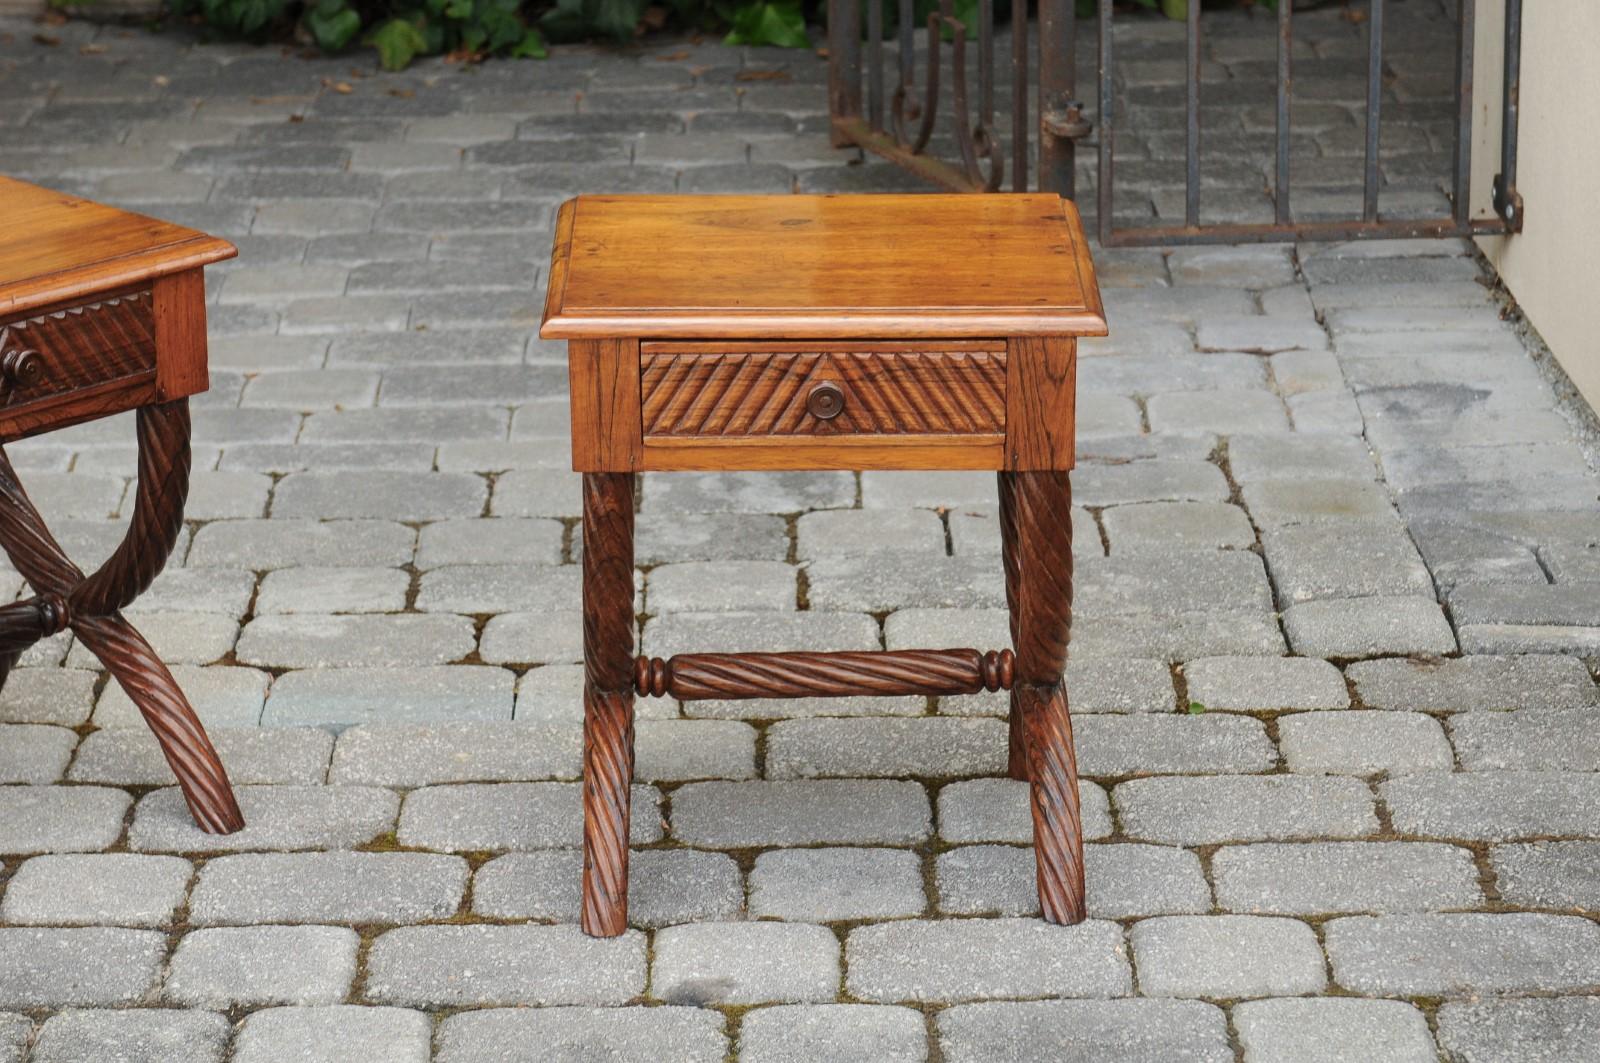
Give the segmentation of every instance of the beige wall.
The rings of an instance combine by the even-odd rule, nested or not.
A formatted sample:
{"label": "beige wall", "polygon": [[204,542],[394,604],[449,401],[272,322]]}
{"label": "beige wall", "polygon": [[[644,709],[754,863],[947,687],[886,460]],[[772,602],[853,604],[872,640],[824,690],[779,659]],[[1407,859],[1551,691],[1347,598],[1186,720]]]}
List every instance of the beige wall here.
{"label": "beige wall", "polygon": [[[1600,2],[1594,0],[1523,0],[1518,185],[1525,207],[1524,231],[1516,236],[1481,238],[1480,243],[1524,311],[1593,408],[1600,410],[1600,193]],[[1474,94],[1474,215],[1490,217],[1491,182],[1499,167],[1504,0],[1478,0]]]}

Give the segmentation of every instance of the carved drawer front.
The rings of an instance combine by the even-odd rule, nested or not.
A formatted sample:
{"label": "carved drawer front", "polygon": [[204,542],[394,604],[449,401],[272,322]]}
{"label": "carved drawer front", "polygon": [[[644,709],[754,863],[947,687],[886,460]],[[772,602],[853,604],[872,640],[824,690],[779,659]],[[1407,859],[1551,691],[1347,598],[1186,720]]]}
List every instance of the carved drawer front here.
{"label": "carved drawer front", "polygon": [[923,341],[867,344],[644,343],[641,347],[641,409],[645,439],[696,438],[950,435],[996,436],[1005,432],[1006,348],[1002,341]]}
{"label": "carved drawer front", "polygon": [[80,392],[105,393],[137,381],[152,379],[156,362],[155,326],[151,292],[146,289],[63,309],[23,317],[0,323],[0,419],[23,410],[52,405]]}

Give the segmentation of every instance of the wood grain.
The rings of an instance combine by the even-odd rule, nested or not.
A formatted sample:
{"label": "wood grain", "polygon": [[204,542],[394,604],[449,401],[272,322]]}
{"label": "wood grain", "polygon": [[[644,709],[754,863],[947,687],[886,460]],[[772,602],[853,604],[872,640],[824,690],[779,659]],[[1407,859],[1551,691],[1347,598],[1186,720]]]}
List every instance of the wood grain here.
{"label": "wood grain", "polygon": [[1062,338],[1016,337],[1009,343],[1005,467],[1014,470],[1041,470],[1070,469],[1074,466],[1076,370],[1075,340]]}
{"label": "wood grain", "polygon": [[182,398],[206,391],[209,386],[204,277],[201,269],[195,268],[156,279],[152,289],[155,334],[158,352],[156,382],[158,397],[162,402]]}
{"label": "wood grain", "polygon": [[582,196],[571,202],[571,239],[557,242],[542,337],[557,338],[630,335],[645,338],[881,338],[1104,334],[1105,321],[1075,208],[1054,195],[937,195],[827,196]]}
{"label": "wood grain", "polygon": [[237,250],[228,242],[185,227],[117,209],[13,179],[0,177],[0,317],[87,297],[235,256]]}
{"label": "wood grain", "polygon": [[780,437],[694,438],[652,437],[642,445],[641,471],[711,471],[734,470],[767,471],[826,470],[994,470],[1003,467],[1004,436],[996,434],[968,434],[964,435],[833,436],[814,441]]}
{"label": "wood grain", "polygon": [[[888,350],[769,346],[740,351],[706,350],[687,345],[650,345],[641,356],[643,431],[647,440],[663,436],[682,437],[997,434],[1005,427],[1005,348],[944,350],[934,346]],[[808,395],[818,386],[833,386],[843,401],[839,414],[823,419],[808,408]]]}
{"label": "wood grain", "polygon": [[572,467],[579,472],[631,472],[641,467],[642,447],[638,342],[627,338],[569,342],[568,352],[572,423]]}

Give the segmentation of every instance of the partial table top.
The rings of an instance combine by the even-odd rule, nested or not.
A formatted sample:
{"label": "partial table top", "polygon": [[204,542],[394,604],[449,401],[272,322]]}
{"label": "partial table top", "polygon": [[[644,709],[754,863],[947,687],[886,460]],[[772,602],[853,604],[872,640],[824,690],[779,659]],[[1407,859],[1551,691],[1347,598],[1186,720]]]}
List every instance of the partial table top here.
{"label": "partial table top", "polygon": [[616,337],[740,339],[976,337],[1105,335],[1106,325],[1092,264],[1076,207],[1050,194],[797,196],[587,195],[566,202],[559,213],[542,337],[567,339]]}
{"label": "partial table top", "polygon": [[238,253],[231,243],[205,233],[0,176],[0,317],[106,292],[231,257]]}

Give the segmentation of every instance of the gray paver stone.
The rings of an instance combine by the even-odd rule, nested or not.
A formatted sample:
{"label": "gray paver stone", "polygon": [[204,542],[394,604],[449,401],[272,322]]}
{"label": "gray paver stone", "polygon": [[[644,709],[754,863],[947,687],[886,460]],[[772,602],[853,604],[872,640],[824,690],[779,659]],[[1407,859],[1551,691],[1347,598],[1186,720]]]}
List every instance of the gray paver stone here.
{"label": "gray paver stone", "polygon": [[661,1006],[616,1008],[554,1007],[467,1011],[445,1018],[439,1029],[437,1063],[499,1063],[520,1057],[531,1046],[539,1046],[539,1055],[553,1063],[586,1063],[598,1056],[610,1063],[654,1063],[666,1059],[687,1063],[721,1063],[728,1051],[722,1014],[707,1008]]}
{"label": "gray paver stone", "polygon": [[848,990],[857,997],[873,1002],[957,1001],[1016,996],[1121,996],[1131,992],[1132,984],[1121,927],[1098,919],[1067,928],[1029,919],[963,919],[938,921],[906,920],[866,926],[851,931],[846,944]]}
{"label": "gray paver stone", "polygon": [[647,781],[682,781],[713,778],[745,779],[756,775],[755,757],[757,733],[750,725],[732,721],[662,719],[640,721],[636,728],[635,778]]}
{"label": "gray paver stone", "polygon": [[429,1063],[433,1023],[423,1012],[395,1008],[336,1005],[320,1007],[284,1007],[264,1009],[249,1016],[241,1027],[235,1042],[234,1063],[275,1063],[292,1060],[302,1063],[343,1063],[358,1060],[382,1061],[386,1063]]}
{"label": "gray paver stone", "polygon": [[373,723],[397,724],[428,721],[507,720],[512,716],[515,675],[503,668],[472,665],[458,665],[447,667],[309,668],[280,675],[274,682],[262,716],[263,725],[279,726],[291,724],[341,725]]}
{"label": "gray paver stone", "polygon": [[84,786],[0,787],[0,854],[21,854],[101,850],[109,847],[121,836],[123,820],[132,800],[125,792],[108,788]]}
{"label": "gray paver stone", "polygon": [[1600,983],[1600,927],[1582,917],[1528,913],[1462,913],[1425,915],[1353,916],[1333,920],[1326,925],[1325,940],[1337,984],[1361,994],[1451,997],[1482,993],[1579,989]]}
{"label": "gray paver stone", "polygon": [[51,724],[67,727],[77,726],[88,719],[92,705],[96,675],[88,671],[53,668],[14,668],[0,694],[0,722]]}
{"label": "gray paver stone", "polygon": [[387,931],[372,944],[367,965],[366,997],[374,1002],[428,1008],[440,1007],[573,1004],[622,1005],[638,995],[645,986],[645,937],[636,930],[611,939],[587,938],[576,925],[530,926],[416,926]]}
{"label": "gray paver stone", "polygon": [[1244,511],[1232,504],[1209,502],[1152,502],[1110,507],[1102,515],[1112,555],[1160,553],[1175,550],[1195,550],[1247,547],[1255,543],[1255,534]]}
{"label": "gray paver stone", "polygon": [[[414,790],[407,796],[396,835],[402,845],[451,852],[561,848],[579,845],[582,831],[580,784],[553,782],[443,785]],[[661,797],[653,787],[633,786],[630,837],[632,844],[645,844],[661,839],[662,820],[656,810]]]}
{"label": "gray paver stone", "polygon": [[450,918],[459,907],[470,873],[465,860],[451,856],[403,852],[333,852],[325,853],[248,853],[213,858],[201,871],[189,903],[189,922],[196,926],[263,923],[282,924],[320,923],[363,924],[407,923]]}
{"label": "gray paver stone", "polygon": [[404,608],[410,583],[408,574],[396,568],[350,567],[341,568],[304,566],[271,571],[262,579],[254,608],[257,615],[288,613],[378,613],[399,611]]}
{"label": "gray paver stone", "polygon": [[1005,725],[998,720],[926,717],[907,719],[808,719],[777,722],[767,730],[766,775],[773,779],[880,776],[946,777],[996,774],[1004,770],[1006,751]]}
{"label": "gray paver stone", "polygon": [[1425,714],[1372,711],[1356,711],[1337,713],[1308,713],[1283,717],[1278,720],[1280,746],[1290,771],[1309,774],[1342,774],[1366,776],[1383,773],[1393,776],[1430,771],[1450,771],[1453,763],[1449,744],[1438,722]]}
{"label": "gray paver stone", "polygon": [[73,750],[77,743],[77,736],[65,727],[29,724],[0,724],[0,784],[18,784],[41,785],[59,781],[73,755]]}
{"label": "gray paver stone", "polygon": [[808,780],[804,781],[693,782],[673,792],[672,824],[673,836],[690,845],[729,849],[763,846],[875,844],[908,845],[927,839],[932,826],[927,795],[919,783],[887,780]]}
{"label": "gray paver stone", "polygon": [[1459,847],[1436,843],[1390,842],[1317,842],[1301,844],[1260,844],[1224,847],[1211,860],[1219,908],[1242,913],[1312,915],[1335,912],[1421,912],[1477,906],[1483,898],[1471,852]]}
{"label": "gray paver stone", "polygon": [[1490,861],[1502,899],[1513,905],[1540,908],[1592,911],[1600,909],[1600,842],[1582,841],[1541,841],[1495,846],[1490,851]]}
{"label": "gray paver stone", "polygon": [[1234,1009],[1234,1020],[1248,1063],[1366,1063],[1380,1059],[1394,1063],[1435,1063],[1438,1057],[1424,1014],[1404,1001],[1333,998],[1262,1000],[1244,1002]]}
{"label": "gray paver stone", "polygon": [[[632,852],[629,862],[629,918],[632,925],[649,928],[707,920],[730,920],[739,918],[745,907],[744,881],[734,860],[725,854],[683,849],[647,850]],[[528,853],[510,853],[493,859],[479,869],[473,883],[473,911],[490,918],[577,921],[580,912],[581,852],[572,848]]]}
{"label": "gray paver stone", "polygon": [[1487,770],[1600,771],[1600,731],[1594,727],[1594,711],[1590,709],[1461,714],[1450,720],[1450,735],[1462,767],[1467,771]]}
{"label": "gray paver stone", "polygon": [[699,1005],[826,1001],[837,995],[840,980],[839,945],[834,933],[825,927],[788,923],[748,922],[740,923],[699,923],[665,928],[655,933],[651,982],[652,994],[670,1003]]}
{"label": "gray paver stone", "polygon": [[1379,789],[1397,831],[1418,836],[1493,841],[1553,835],[1600,838],[1600,776],[1589,773],[1531,772],[1477,772],[1452,774],[1432,773],[1384,782]]}
{"label": "gray paver stone", "polygon": [[1435,586],[1418,550],[1402,529],[1356,522],[1343,522],[1266,529],[1261,537],[1273,583],[1281,603],[1296,603],[1328,598],[1353,598],[1373,596],[1432,596]]}
{"label": "gray paver stone", "polygon": [[356,974],[357,934],[351,928],[330,926],[263,926],[202,929],[186,934],[174,952],[163,991],[164,998],[177,1004],[225,1009],[253,1005],[338,1003],[345,998]]}
{"label": "gray paver stone", "polygon": [[1275,775],[1271,776],[1165,777],[1132,780],[1118,784],[1112,793],[1124,832],[1132,838],[1183,845],[1200,845],[1233,841],[1356,838],[1376,833],[1379,827],[1370,790],[1359,781],[1347,778],[1317,778]]}
{"label": "gray paver stone", "polygon": [[1473,656],[1442,660],[1377,660],[1352,663],[1347,672],[1363,702],[1369,707],[1437,712],[1455,712],[1485,709],[1537,709],[1590,707],[1600,701],[1600,695],[1582,662],[1574,657],[1536,655],[1532,656]]}
{"label": "gray paver stone", "polygon": [[[207,730],[254,727],[262,722],[262,710],[271,676],[260,669],[223,665],[199,666],[191,665],[171,665],[170,670]],[[101,728],[127,728],[141,733],[149,726],[118,683],[105,684],[94,710],[94,723]]]}
{"label": "gray paver stone", "polygon": [[1342,658],[1416,654],[1444,654],[1456,651],[1456,638],[1436,601],[1426,597],[1334,599],[1304,602],[1290,606],[1283,613],[1284,629],[1295,652],[1308,656]]}
{"label": "gray paver stone", "polygon": [[[1029,806],[1029,787],[1024,782],[1008,779],[976,779],[943,786],[938,795],[939,835],[946,842],[1000,842],[1031,843],[1033,826]],[[1091,839],[1106,837],[1113,829],[1106,791],[1093,782],[1079,780],[1080,815],[1084,838]]]}
{"label": "gray paver stone", "polygon": [[922,877],[922,863],[917,854],[902,850],[854,848],[810,848],[766,852],[757,856],[750,878],[749,902],[751,917],[814,922],[834,922],[921,915],[927,906]]}
{"label": "gray paver stone", "polygon": [[681,562],[661,565],[651,570],[648,577],[647,604],[650,613],[771,610],[791,610],[796,608],[796,569],[781,561],[718,561]]}
{"label": "gray paver stone", "polygon": [[[1090,845],[1085,848],[1086,896],[1090,918],[1119,919],[1161,914],[1202,913],[1211,910],[1211,891],[1204,878],[1198,858],[1193,853],[1171,847],[1136,844]],[[961,846],[938,855],[937,880],[940,910],[954,915],[1037,915],[1039,911],[1035,855],[1031,848],[1006,845]]]}
{"label": "gray paver stone", "polygon": [[143,1000],[156,984],[166,952],[165,936],[158,931],[97,927],[61,929],[0,928],[0,1008],[30,1008],[127,1005]]}
{"label": "gray paver stone", "polygon": [[1465,1063],[1494,1063],[1514,1059],[1522,1063],[1594,1063],[1600,1059],[1600,1000],[1589,996],[1552,999],[1503,1000],[1467,1003],[1446,1003],[1438,1012],[1438,1041],[1452,1059]]}
{"label": "gray paver stone", "polygon": [[744,1016],[740,1025],[739,1058],[746,1063],[804,1063],[824,1059],[837,1063],[922,1063],[927,1057],[927,1030],[923,1015],[915,1009],[883,1005],[797,1004],[755,1009]]}
{"label": "gray paver stone", "polygon": [[1237,710],[1284,709],[1341,709],[1348,706],[1349,698],[1343,677],[1334,666],[1323,660],[1308,658],[1211,657],[1188,661],[1183,667],[1189,698],[1211,709]]}
{"label": "gray paver stone", "polygon": [[337,786],[247,786],[236,788],[236,796],[247,826],[232,835],[205,834],[195,825],[177,788],[160,789],[140,798],[127,840],[134,851],[190,853],[265,850],[339,849],[365,844],[394,827],[400,800],[392,791],[371,787]]}
{"label": "gray paver stone", "polygon": [[32,1022],[24,1016],[7,1013],[0,1013],[0,1063],[20,1063],[27,1048],[32,1030]]}
{"label": "gray paver stone", "polygon": [[[412,724],[368,724],[348,729],[339,736],[328,778],[333,782],[412,788],[436,784],[478,781],[522,781],[577,778],[581,772],[581,730],[571,725],[509,722]],[[500,672],[508,680],[511,673]]]}
{"label": "gray paver stone", "polygon": [[1201,997],[1226,999],[1321,992],[1327,984],[1321,948],[1309,926],[1291,919],[1230,915],[1174,915],[1143,920],[1135,925],[1130,935],[1142,994],[1153,996]]}
{"label": "gray paver stone", "polygon": [[60,854],[34,857],[23,864],[12,877],[0,909],[0,918],[9,923],[29,925],[83,925],[102,924],[158,928],[169,924],[187,892],[192,870],[189,862],[180,858],[109,853],[105,854]]}
{"label": "gray paver stone", "polygon": [[949,1063],[986,1063],[1002,1059],[1019,1063],[1095,1063],[1113,1059],[1123,1063],[1229,1063],[1234,1059],[1223,1011],[1214,1005],[1192,1000],[1128,999],[994,1002],[959,1005],[940,1012],[937,1021],[943,1057]]}
{"label": "gray paver stone", "polygon": [[472,621],[466,616],[398,614],[287,614],[256,617],[247,623],[238,638],[237,657],[244,663],[273,668],[335,668],[339,667],[441,665],[471,654],[475,643]]}
{"label": "gray paver stone", "polygon": [[829,510],[803,514],[796,523],[796,552],[798,559],[809,560],[823,557],[882,553],[888,551],[906,551],[918,554],[943,554],[945,547],[945,528],[938,514],[928,509],[897,508],[893,509]]}
{"label": "gray paver stone", "polygon": [[92,1060],[102,1063],[221,1063],[232,1029],[226,1017],[213,1012],[154,1009],[127,1010],[73,1010],[60,1012],[47,1020],[41,1030],[31,1058],[38,1063],[77,1063]]}
{"label": "gray paver stone", "polygon": [[1201,715],[1152,714],[1087,716],[1074,725],[1079,771],[1087,777],[1111,777],[1150,773],[1220,773],[1268,771],[1278,758],[1260,720],[1242,716],[1210,713]]}
{"label": "gray paver stone", "polygon": [[[317,728],[220,728],[207,731],[233,785],[272,784],[319,785],[325,781],[334,737]],[[154,735],[146,729],[112,728],[91,733],[81,744],[68,776],[74,781],[131,786],[171,786],[177,782]]]}

